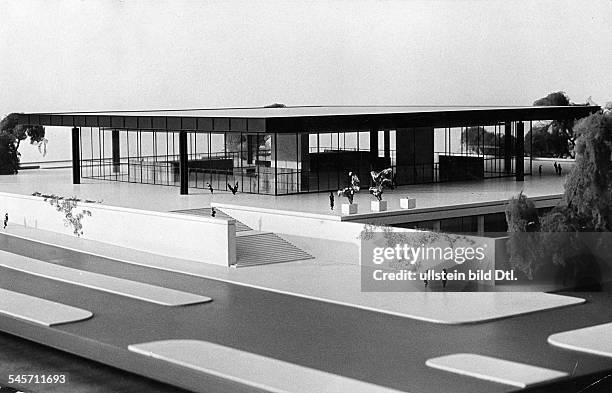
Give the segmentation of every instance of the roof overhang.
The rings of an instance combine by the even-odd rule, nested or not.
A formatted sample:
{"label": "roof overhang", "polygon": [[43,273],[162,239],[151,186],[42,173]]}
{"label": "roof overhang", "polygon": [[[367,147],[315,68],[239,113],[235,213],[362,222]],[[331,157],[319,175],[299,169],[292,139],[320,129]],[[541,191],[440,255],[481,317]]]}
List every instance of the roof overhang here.
{"label": "roof overhang", "polygon": [[376,106],[372,107],[310,106],[275,108],[245,108],[144,111],[70,112],[48,113],[29,113],[19,114],[19,124],[50,126],[115,128],[140,130],[226,132],[259,132],[282,133],[362,130],[375,129],[391,129],[415,127],[449,127],[479,125],[488,125],[513,121],[552,120],[561,120],[581,118],[600,110],[600,106],[582,105],[568,106],[494,107],[436,106]]}

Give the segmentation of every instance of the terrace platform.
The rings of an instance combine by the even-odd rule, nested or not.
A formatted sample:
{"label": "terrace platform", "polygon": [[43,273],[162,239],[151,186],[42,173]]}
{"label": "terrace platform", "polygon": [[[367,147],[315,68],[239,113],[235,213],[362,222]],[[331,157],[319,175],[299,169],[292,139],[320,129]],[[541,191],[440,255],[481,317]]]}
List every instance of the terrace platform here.
{"label": "terrace platform", "polygon": [[[212,195],[208,190],[190,189],[191,195],[177,195],[177,187],[87,179],[82,179],[82,185],[72,185],[71,171],[67,169],[38,169],[36,170],[24,170],[15,176],[0,176],[0,186],[3,192],[30,195],[34,192],[49,193],[65,196],[76,196],[83,199],[100,200],[109,205],[164,212],[209,207],[211,202],[326,215],[341,220],[340,205],[344,200],[335,196],[335,210],[331,211],[329,205],[329,192],[276,196],[239,193],[235,195],[225,190],[216,190]],[[559,198],[563,191],[564,177],[553,175],[535,176],[525,176],[525,182],[516,182],[513,177],[467,182],[437,183],[402,186],[394,190],[385,190],[384,199],[388,201],[389,209],[399,210],[399,199],[408,196],[417,198],[417,209],[403,211],[404,214],[416,214],[422,209],[447,207],[462,204],[505,202],[522,191],[529,197]],[[370,203],[374,198],[364,189],[354,197],[362,213],[369,211]],[[369,214],[369,217],[383,216],[389,212]],[[369,184],[369,179],[362,179],[362,184]]]}

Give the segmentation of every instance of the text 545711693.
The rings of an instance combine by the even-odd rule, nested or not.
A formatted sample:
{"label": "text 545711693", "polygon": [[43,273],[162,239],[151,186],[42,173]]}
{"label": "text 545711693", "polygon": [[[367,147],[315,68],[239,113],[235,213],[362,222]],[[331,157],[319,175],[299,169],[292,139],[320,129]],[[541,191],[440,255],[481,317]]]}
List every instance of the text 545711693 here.
{"label": "text 545711693", "polygon": [[8,374],[8,383],[11,384],[63,384],[67,382],[66,374]]}

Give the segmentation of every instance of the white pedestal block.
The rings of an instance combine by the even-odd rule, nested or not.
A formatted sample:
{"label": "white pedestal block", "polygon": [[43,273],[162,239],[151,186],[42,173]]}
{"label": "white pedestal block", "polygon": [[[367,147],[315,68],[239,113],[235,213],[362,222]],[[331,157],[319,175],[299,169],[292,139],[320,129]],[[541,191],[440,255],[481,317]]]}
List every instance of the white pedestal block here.
{"label": "white pedestal block", "polygon": [[357,214],[358,210],[358,204],[354,203],[352,204],[342,204],[341,207],[341,211],[343,215]]}
{"label": "white pedestal block", "polygon": [[375,200],[377,201],[371,201],[371,211],[376,212],[386,211],[387,209],[387,201],[381,201]]}
{"label": "white pedestal block", "polygon": [[400,208],[405,209],[411,209],[416,208],[416,198],[407,197],[405,198],[401,198],[400,201]]}

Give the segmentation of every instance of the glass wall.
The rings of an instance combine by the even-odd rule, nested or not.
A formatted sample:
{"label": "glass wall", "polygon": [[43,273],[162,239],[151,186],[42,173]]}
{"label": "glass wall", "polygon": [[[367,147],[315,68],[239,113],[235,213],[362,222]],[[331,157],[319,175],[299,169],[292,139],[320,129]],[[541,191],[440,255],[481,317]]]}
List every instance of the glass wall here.
{"label": "glass wall", "polygon": [[[517,122],[506,122],[494,124],[475,125],[460,127],[434,128],[434,159],[435,181],[444,181],[465,180],[512,176],[516,175],[515,161],[516,157],[515,153]],[[531,157],[527,154],[525,158],[525,174],[531,174]],[[525,136],[531,128],[531,122],[524,122]],[[530,141],[524,141],[526,146]]]}
{"label": "glass wall", "polygon": [[[516,126],[514,122],[457,127],[439,128],[426,127],[377,130],[374,134],[362,129],[315,132],[273,134],[261,132],[187,132],[187,165],[190,188],[207,189],[210,185],[216,190],[226,191],[236,186],[240,192],[261,194],[280,195],[313,192],[336,191],[349,185],[349,172],[355,173],[361,180],[361,186],[366,189],[372,185],[370,172],[391,168],[393,181],[396,186],[433,182],[476,179],[514,175]],[[86,178],[175,186],[180,186],[179,147],[179,132],[170,130],[142,130],[81,127],[80,131],[81,177]],[[526,157],[525,172],[530,173],[530,157]],[[531,123],[525,122],[525,136],[531,127]]]}

